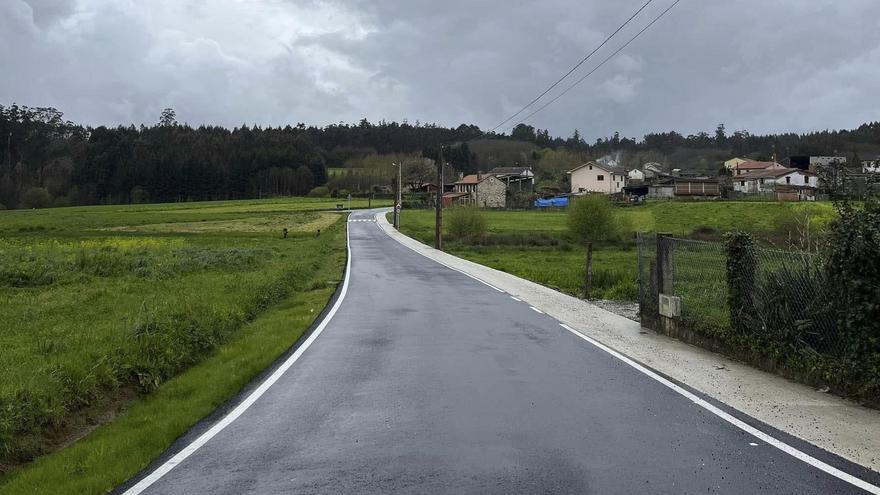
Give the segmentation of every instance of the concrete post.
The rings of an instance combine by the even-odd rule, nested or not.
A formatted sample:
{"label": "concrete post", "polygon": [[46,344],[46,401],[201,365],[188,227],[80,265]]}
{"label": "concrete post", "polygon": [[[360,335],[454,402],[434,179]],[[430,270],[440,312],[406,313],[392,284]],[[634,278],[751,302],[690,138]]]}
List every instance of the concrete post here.
{"label": "concrete post", "polygon": [[661,332],[667,335],[675,336],[677,332],[677,324],[680,308],[680,299],[674,296],[674,258],[673,245],[671,241],[671,235],[666,233],[658,233],[657,238],[656,269],[659,298],[658,305],[659,314],[658,319]]}

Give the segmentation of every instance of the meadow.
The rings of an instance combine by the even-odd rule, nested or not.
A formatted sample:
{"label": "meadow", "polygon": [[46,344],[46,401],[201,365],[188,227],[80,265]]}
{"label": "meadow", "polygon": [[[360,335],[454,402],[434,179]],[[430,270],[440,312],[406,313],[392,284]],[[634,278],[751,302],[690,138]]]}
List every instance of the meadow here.
{"label": "meadow", "polygon": [[[568,239],[565,210],[483,210],[488,223],[488,235],[476,242],[460,242],[451,238],[446,238],[445,249],[459,256],[536,282],[572,295],[582,296],[585,273],[584,250]],[[725,202],[695,202],[657,201],[639,205],[618,207],[617,212],[627,231],[647,233],[669,233],[679,237],[719,240],[724,232],[738,230],[749,232],[770,242],[781,242],[796,225],[799,218],[810,218],[810,229],[818,233],[836,215],[831,203]],[[637,259],[634,243],[625,240],[599,244],[594,253],[594,298],[630,301],[637,300]],[[401,219],[401,231],[429,245],[433,243],[434,215],[433,210],[404,210]]]}
{"label": "meadow", "polygon": [[[92,477],[94,484],[69,492],[101,492],[135,473],[195,422],[236,391],[296,340],[322,309],[342,275],[345,258],[345,224],[334,200],[298,198],[265,200],[0,211],[0,399],[0,473],[0,493],[24,479],[74,480],[78,475]],[[167,382],[179,380],[196,389],[206,384],[187,376],[186,370],[208,364],[221,349],[241,347],[219,363],[239,362],[219,381],[210,367],[201,371],[212,379],[209,389],[189,396],[202,407],[189,407],[186,398],[173,396],[177,406],[168,412],[172,424],[157,432],[140,423],[136,432],[101,433],[138,407],[166,408],[172,401],[154,401]],[[117,454],[102,461],[105,466],[119,466],[110,479],[81,468],[72,473],[61,459],[93,437],[103,438],[100,452]],[[123,450],[114,438],[130,442],[139,435],[150,448]],[[287,304],[287,322],[266,317]],[[84,435],[86,439],[26,466],[33,458],[69,445]],[[40,476],[27,475],[34,469],[42,469]],[[273,331],[252,333],[263,326]],[[366,201],[353,202],[353,206],[366,206]]]}

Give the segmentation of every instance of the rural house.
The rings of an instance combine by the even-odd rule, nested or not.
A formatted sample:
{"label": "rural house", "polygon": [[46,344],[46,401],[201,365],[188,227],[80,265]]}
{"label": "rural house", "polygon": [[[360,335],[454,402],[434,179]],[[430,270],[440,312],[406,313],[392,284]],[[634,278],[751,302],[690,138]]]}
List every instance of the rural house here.
{"label": "rural house", "polygon": [[[455,198],[455,202],[471,204],[483,207],[489,207],[502,208],[506,206],[507,185],[502,180],[491,174],[479,174],[468,175],[463,177],[454,184],[454,193],[458,193]],[[464,196],[460,193],[468,193]]]}
{"label": "rural house", "polygon": [[876,173],[880,173],[880,155],[872,159],[861,160],[862,172],[863,174]]}
{"label": "rural house", "polygon": [[506,184],[508,189],[512,191],[532,191],[534,187],[534,173],[530,167],[497,167],[489,171],[489,175],[493,175]]}
{"label": "rural house", "polygon": [[623,168],[616,165],[601,164],[593,161],[584,164],[568,172],[571,178],[571,194],[582,194],[591,192],[595,192],[609,194],[620,193],[627,183],[627,173]]}
{"label": "rural house", "polygon": [[[734,190],[744,194],[758,194],[777,195],[777,199],[784,200],[810,199],[814,197],[818,182],[816,174],[812,172],[800,169],[783,167],[756,170],[734,177],[733,182]],[[780,195],[776,193],[786,193]]]}
{"label": "rural house", "polygon": [[652,179],[663,175],[663,169],[662,165],[656,162],[648,162],[642,166],[642,171],[646,179]]}
{"label": "rural house", "polygon": [[724,167],[731,171],[735,171],[738,165],[749,161],[738,157],[734,157],[724,162]]}
{"label": "rural house", "polygon": [[736,165],[736,166],[733,170],[733,176],[737,177],[754,171],[770,169],[780,169],[785,168],[779,163],[771,161],[745,161]]}

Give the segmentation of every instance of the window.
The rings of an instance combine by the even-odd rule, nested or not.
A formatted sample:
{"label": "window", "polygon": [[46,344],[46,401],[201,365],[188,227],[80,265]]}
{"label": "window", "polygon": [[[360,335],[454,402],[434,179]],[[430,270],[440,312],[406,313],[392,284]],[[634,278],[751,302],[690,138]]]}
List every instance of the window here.
{"label": "window", "polygon": [[592,166],[588,166],[588,169],[591,170],[594,168]]}
{"label": "window", "polygon": [[762,184],[764,184],[764,179],[762,179],[764,178],[760,179],[760,184],[764,185]]}
{"label": "window", "polygon": [[785,178],[786,180],[786,184],[790,184],[791,182],[791,177],[787,177]]}
{"label": "window", "polygon": [[597,177],[597,181],[604,181],[604,175],[598,175]]}
{"label": "window", "polygon": [[740,185],[744,187],[745,185],[745,181],[740,181]]}

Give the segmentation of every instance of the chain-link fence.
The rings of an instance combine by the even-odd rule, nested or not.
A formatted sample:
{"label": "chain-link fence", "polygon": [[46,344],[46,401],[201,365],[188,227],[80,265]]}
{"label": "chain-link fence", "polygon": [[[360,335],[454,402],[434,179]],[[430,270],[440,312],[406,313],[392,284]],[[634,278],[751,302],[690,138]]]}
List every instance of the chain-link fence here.
{"label": "chain-link fence", "polygon": [[[659,329],[658,301],[662,279],[668,282],[663,293],[680,298],[680,316],[676,323],[681,329],[696,332],[705,337],[737,337],[756,343],[779,344],[791,349],[806,350],[831,357],[841,356],[846,350],[844,339],[835,326],[834,317],[823,289],[823,272],[819,257],[809,253],[756,247],[749,240],[738,246],[734,241],[727,244],[681,239],[665,236],[639,235],[637,239],[640,307],[643,326]],[[658,252],[671,261],[658,266]]]}

